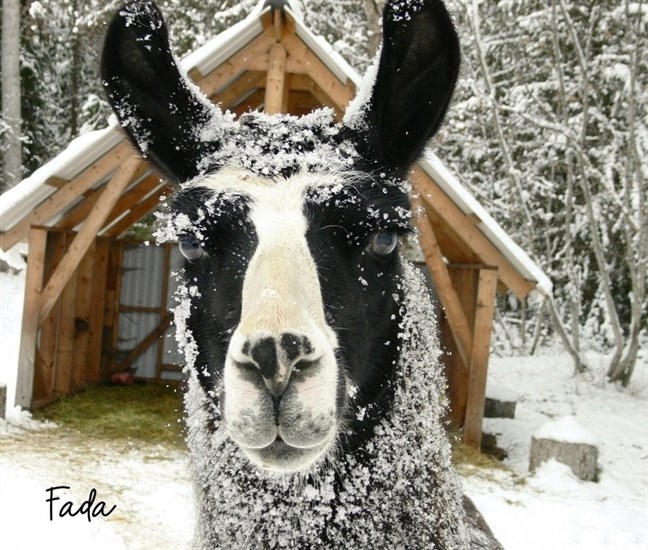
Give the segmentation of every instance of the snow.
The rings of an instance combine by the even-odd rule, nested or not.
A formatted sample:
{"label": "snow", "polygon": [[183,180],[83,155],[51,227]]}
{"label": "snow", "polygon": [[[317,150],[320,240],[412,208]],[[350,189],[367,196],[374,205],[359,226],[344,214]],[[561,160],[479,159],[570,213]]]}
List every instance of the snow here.
{"label": "snow", "polygon": [[585,444],[595,446],[599,444],[598,438],[580,424],[571,416],[565,416],[558,420],[545,423],[539,429],[534,432],[533,437],[537,439],[549,439],[554,441],[581,444]]}
{"label": "snow", "polygon": [[519,394],[515,391],[507,387],[491,383],[488,383],[486,389],[485,397],[502,402],[515,402],[519,399]]}
{"label": "snow", "polygon": [[[515,419],[484,419],[485,430],[498,435],[498,445],[507,450],[506,469],[490,469],[462,466],[464,490],[471,496],[506,550],[528,550],[554,548],[577,550],[644,550],[648,545],[648,384],[648,352],[644,349],[628,389],[604,382],[606,357],[589,353],[586,358],[591,371],[575,377],[567,354],[554,353],[530,357],[492,358],[488,376],[494,384],[514,388],[518,395]],[[174,549],[190,547],[193,534],[193,503],[186,454],[160,446],[108,443],[90,438],[83,439],[35,424],[24,425],[29,416],[12,408],[8,420],[23,425],[19,430],[13,423],[0,438],[0,547],[15,550],[38,548]],[[527,473],[530,438],[543,423],[566,416],[572,417],[599,439],[600,482],[580,482],[565,465],[550,461],[531,474]],[[15,380],[24,273],[17,274],[0,273],[1,346],[0,384]],[[69,498],[79,505],[95,487],[98,498],[118,507],[113,515],[88,522],[85,517],[49,519],[46,489],[58,485],[70,485]]]}

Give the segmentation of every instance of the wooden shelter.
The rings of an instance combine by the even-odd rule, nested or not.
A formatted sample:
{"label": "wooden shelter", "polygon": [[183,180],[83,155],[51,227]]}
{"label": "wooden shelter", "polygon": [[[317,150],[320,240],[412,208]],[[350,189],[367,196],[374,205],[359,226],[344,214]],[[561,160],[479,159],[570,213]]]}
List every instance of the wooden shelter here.
{"label": "wooden shelter", "polygon": [[[178,354],[167,360],[171,339],[169,306],[173,283],[169,284],[176,249],[138,246],[123,237],[134,224],[150,213],[171,190],[135,152],[113,120],[108,128],[76,138],[64,152],[0,198],[0,246],[5,250],[26,239],[29,247],[16,402],[27,409],[42,406],[60,395],[74,392],[135,365],[147,353],[156,366],[144,377],[156,380],[177,379],[181,377]],[[465,440],[479,446],[495,294],[511,291],[521,299],[536,288],[547,294],[552,284],[431,152],[413,171],[414,192],[413,201],[425,260],[445,313],[445,340],[453,422],[465,428]],[[358,75],[322,38],[314,36],[288,6],[264,7],[260,4],[251,15],[184,59],[181,66],[209,98],[237,114],[253,109],[301,115],[321,106],[331,107],[340,119],[360,82]],[[140,331],[121,346],[119,338],[128,319]],[[147,292],[151,299],[145,303],[138,300]]]}

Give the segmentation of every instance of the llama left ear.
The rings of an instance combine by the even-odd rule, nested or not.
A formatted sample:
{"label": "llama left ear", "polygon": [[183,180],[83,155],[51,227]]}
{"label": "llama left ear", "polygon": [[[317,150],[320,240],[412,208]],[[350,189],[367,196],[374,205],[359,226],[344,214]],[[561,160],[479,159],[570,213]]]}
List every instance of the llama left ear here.
{"label": "llama left ear", "polygon": [[130,138],[142,153],[173,182],[180,183],[191,179],[200,173],[200,162],[220,147],[217,130],[223,126],[223,113],[199,93],[195,87],[181,75],[171,52],[166,25],[156,4],[149,0],[132,0],[119,9],[109,26],[104,45],[101,66],[102,80],[112,107]]}
{"label": "llama left ear", "polygon": [[458,38],[448,12],[441,0],[389,0],[386,5],[383,14],[383,43],[376,78],[370,98],[346,123],[360,133],[360,148],[369,147],[367,153],[391,168],[399,170],[407,169],[421,154],[428,141],[440,127],[449,104],[459,72],[460,54]]}

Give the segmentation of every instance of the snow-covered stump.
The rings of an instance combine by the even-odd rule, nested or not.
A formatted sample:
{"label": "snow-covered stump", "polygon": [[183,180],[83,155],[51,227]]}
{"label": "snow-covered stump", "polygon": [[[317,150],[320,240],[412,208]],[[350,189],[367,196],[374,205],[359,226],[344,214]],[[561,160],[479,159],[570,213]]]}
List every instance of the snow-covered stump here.
{"label": "snow-covered stump", "polygon": [[559,420],[546,423],[532,436],[531,444],[529,470],[533,471],[544,462],[552,458],[561,463],[569,466],[575,475],[585,481],[595,480],[597,471],[598,447],[598,440],[593,434],[577,423],[573,417],[565,417]]}
{"label": "snow-covered stump", "polygon": [[4,419],[5,418],[6,404],[6,399],[7,389],[6,385],[0,384],[0,419]]}
{"label": "snow-covered stump", "polygon": [[486,418],[514,418],[516,405],[518,398],[517,393],[510,389],[502,386],[488,384],[486,390],[484,416]]}

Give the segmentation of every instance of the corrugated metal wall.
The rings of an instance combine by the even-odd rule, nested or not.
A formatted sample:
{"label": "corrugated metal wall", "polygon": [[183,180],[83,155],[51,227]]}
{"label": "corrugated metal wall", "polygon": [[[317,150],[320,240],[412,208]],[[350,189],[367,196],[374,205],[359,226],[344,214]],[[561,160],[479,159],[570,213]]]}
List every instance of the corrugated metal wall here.
{"label": "corrugated metal wall", "polygon": [[[121,288],[118,319],[117,364],[150,335],[162,322],[164,318],[175,305],[174,294],[177,287],[176,277],[171,275],[181,264],[181,256],[175,245],[147,246],[139,243],[125,244],[123,251]],[[130,365],[136,377],[159,380],[178,380],[182,379],[181,368],[182,362],[174,337],[175,327],[171,326],[165,332],[163,339],[158,338]]]}

